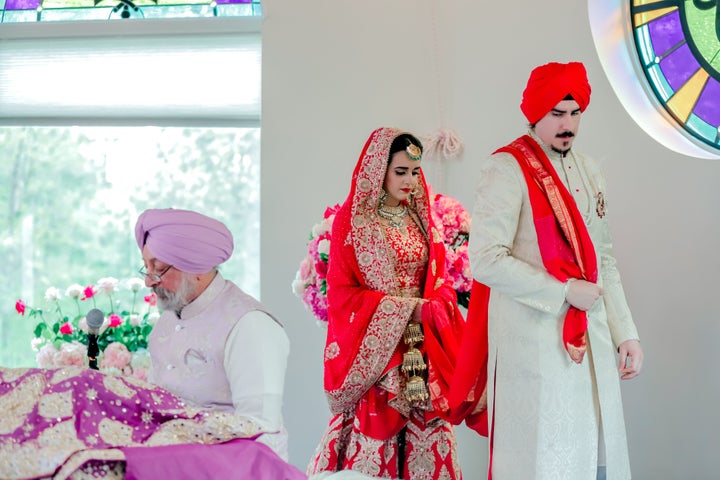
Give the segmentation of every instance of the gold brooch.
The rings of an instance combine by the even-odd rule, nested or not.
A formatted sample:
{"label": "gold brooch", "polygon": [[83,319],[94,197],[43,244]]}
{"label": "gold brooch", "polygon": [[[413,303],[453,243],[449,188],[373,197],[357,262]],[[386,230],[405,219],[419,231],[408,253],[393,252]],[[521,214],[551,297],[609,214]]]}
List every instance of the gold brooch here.
{"label": "gold brooch", "polygon": [[597,196],[596,197],[596,212],[599,218],[603,218],[606,214],[606,207],[605,202],[604,195],[602,192],[598,192]]}

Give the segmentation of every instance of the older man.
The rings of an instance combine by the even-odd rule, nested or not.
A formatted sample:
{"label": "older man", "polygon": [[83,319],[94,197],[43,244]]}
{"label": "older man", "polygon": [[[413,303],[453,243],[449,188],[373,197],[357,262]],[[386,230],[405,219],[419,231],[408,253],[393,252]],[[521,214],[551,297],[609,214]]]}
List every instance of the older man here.
{"label": "older man", "polygon": [[619,378],[630,379],[641,371],[643,354],[612,253],[607,217],[605,178],[595,162],[571,148],[582,116],[589,103],[591,90],[583,64],[575,62],[566,64],[552,63],[533,69],[520,106],[530,125],[529,132],[496,152],[484,161],[476,191],[469,248],[473,274],[480,288],[490,289],[489,302],[471,314],[485,316],[488,326],[488,411],[493,480],[520,479],[557,480],[630,479],[630,471]]}
{"label": "older man", "polygon": [[235,413],[251,418],[268,432],[258,438],[287,461],[287,434],[283,425],[282,402],[289,341],[282,327],[261,304],[219,273],[217,267],[231,257],[234,248],[232,234],[221,222],[196,212],[176,209],[150,209],[141,214],[136,223],[136,241],[142,252],[146,285],[152,288],[163,311],[148,340],[152,359],[151,381],[198,406]]}

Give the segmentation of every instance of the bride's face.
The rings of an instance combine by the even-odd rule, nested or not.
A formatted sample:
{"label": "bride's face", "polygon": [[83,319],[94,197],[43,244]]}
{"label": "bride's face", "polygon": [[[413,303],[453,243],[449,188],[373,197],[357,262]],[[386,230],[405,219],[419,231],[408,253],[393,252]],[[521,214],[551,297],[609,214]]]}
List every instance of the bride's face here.
{"label": "bride's face", "polygon": [[389,206],[397,206],[402,202],[406,202],[417,185],[419,180],[420,168],[420,161],[416,160],[411,160],[404,151],[400,151],[393,154],[385,176],[383,187],[387,194],[387,198],[385,204]]}

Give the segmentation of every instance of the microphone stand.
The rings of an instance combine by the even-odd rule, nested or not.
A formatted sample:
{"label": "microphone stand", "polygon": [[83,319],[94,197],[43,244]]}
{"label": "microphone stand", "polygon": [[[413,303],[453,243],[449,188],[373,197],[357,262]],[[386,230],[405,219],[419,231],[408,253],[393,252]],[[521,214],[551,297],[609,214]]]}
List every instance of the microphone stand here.
{"label": "microphone stand", "polygon": [[92,308],[86,316],[88,327],[88,331],[87,338],[88,336],[87,354],[89,362],[89,368],[91,369],[98,370],[97,359],[99,354],[98,337],[100,333],[100,329],[103,324],[104,318],[103,312],[96,308]]}
{"label": "microphone stand", "polygon": [[97,358],[99,354],[99,349],[97,341],[97,334],[88,333],[88,345],[87,354],[89,362],[89,368],[91,369],[98,370]]}

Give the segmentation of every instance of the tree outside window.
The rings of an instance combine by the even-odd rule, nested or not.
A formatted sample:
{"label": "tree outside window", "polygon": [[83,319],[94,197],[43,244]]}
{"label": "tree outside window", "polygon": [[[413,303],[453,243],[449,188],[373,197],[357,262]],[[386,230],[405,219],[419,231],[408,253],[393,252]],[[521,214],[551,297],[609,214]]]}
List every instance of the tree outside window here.
{"label": "tree outside window", "polygon": [[253,295],[259,295],[259,128],[83,127],[0,127],[0,209],[0,279],[4,287],[0,293],[0,364],[7,366],[35,366],[34,353],[30,347],[35,321],[15,313],[15,302],[20,298],[37,307],[43,307],[46,288],[55,287],[62,291],[71,284],[89,285],[104,277],[123,279],[135,277],[142,262],[134,237],[134,224],[140,212],[147,208],[182,208],[196,210],[223,221],[234,234],[236,247],[233,258],[221,267],[222,274]]}

